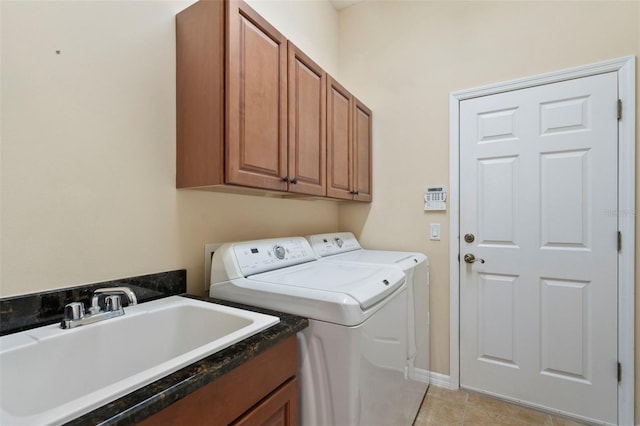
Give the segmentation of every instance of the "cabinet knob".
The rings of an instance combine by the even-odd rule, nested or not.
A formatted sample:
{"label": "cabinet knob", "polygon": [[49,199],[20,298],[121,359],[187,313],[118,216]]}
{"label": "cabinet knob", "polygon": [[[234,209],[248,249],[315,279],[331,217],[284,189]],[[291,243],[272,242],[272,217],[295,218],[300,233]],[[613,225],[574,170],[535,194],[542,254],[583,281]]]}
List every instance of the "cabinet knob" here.
{"label": "cabinet knob", "polygon": [[282,179],[285,183],[289,183],[290,180],[288,176],[286,176],[283,178]]}
{"label": "cabinet knob", "polygon": [[295,178],[291,180],[292,185],[293,184],[297,184],[298,182],[297,178]]}

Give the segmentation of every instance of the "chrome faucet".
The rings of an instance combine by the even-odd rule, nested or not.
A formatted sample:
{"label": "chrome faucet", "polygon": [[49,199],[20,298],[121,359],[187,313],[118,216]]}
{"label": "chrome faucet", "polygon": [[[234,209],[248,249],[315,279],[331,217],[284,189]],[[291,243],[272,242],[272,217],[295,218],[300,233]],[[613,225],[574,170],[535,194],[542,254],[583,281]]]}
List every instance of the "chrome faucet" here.
{"label": "chrome faucet", "polygon": [[[100,321],[119,316],[124,315],[124,310],[121,302],[120,295],[124,295],[128,298],[128,306],[137,305],[137,299],[132,290],[127,287],[111,287],[96,289],[93,293],[89,310],[85,313],[83,302],[73,302],[65,305],[64,314],[64,318],[60,324],[60,328],[67,329]],[[101,310],[99,300],[101,295],[105,295],[105,310]]]}
{"label": "chrome faucet", "polygon": [[137,299],[133,291],[127,287],[108,287],[106,288],[99,288],[94,290],[91,301],[91,306],[88,311],[93,314],[100,312],[99,299],[101,295],[106,295],[105,302],[107,304],[107,312],[109,308],[108,304],[110,299],[109,296],[124,294],[128,300],[128,306],[137,305]]}

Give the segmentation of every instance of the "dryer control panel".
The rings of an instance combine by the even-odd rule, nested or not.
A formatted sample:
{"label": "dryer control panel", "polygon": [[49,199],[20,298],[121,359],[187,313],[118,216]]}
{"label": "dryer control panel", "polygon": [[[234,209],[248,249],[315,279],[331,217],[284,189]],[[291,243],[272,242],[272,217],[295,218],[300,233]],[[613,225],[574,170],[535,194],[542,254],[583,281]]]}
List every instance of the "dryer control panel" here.
{"label": "dryer control panel", "polygon": [[251,275],[315,260],[317,259],[312,250],[309,244],[303,237],[252,241],[235,244],[233,250],[238,265],[244,277]]}
{"label": "dryer control panel", "polygon": [[324,257],[356,250],[361,249],[361,247],[356,238],[351,232],[340,232],[338,233],[333,233],[312,235],[307,237],[314,252],[320,257]]}

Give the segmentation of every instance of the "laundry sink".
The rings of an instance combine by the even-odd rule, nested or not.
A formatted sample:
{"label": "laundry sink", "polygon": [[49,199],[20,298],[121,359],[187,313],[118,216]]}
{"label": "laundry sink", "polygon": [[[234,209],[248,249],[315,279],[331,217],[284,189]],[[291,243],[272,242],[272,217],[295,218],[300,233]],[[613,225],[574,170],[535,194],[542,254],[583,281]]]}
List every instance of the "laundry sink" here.
{"label": "laundry sink", "polygon": [[198,300],[177,296],[162,299],[124,308],[125,315],[97,323],[66,330],[55,324],[0,337],[0,425],[5,425],[60,424],[75,418],[205,357],[278,323],[280,318]]}

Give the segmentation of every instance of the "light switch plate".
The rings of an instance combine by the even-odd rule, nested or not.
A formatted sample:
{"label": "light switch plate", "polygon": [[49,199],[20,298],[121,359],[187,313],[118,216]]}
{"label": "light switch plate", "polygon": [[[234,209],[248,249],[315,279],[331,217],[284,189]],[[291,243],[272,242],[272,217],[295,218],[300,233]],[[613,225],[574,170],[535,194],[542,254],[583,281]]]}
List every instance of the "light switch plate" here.
{"label": "light switch plate", "polygon": [[430,226],[430,240],[440,240],[440,233],[441,227],[440,223],[431,223]]}

